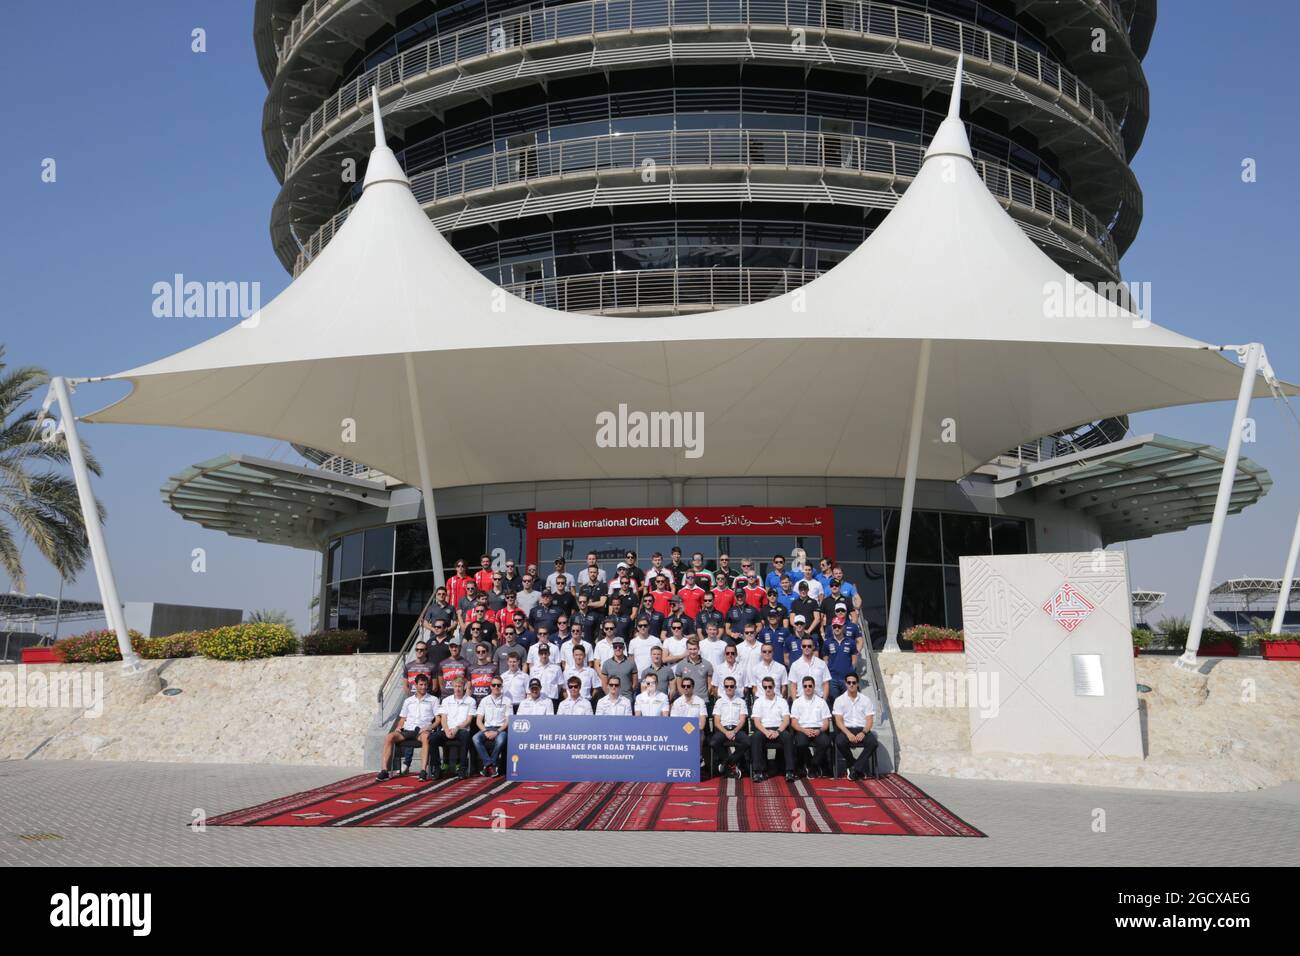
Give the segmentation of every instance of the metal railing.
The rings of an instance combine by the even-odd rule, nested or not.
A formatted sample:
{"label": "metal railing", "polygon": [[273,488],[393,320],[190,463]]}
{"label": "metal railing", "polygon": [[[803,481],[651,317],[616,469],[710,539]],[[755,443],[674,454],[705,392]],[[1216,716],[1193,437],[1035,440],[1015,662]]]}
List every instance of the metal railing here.
{"label": "metal railing", "polygon": [[291,175],[302,161],[310,143],[355,110],[359,113],[373,85],[386,92],[435,71],[525,46],[643,30],[680,27],[771,26],[872,36],[952,51],[963,51],[968,59],[996,64],[1053,89],[1055,100],[1070,100],[1110,135],[1112,149],[1123,155],[1120,125],[1100,97],[1052,59],[988,30],[922,11],[859,0],[594,0],[503,17],[438,37],[407,50],[344,85],[308,116],[290,143],[287,168]]}
{"label": "metal railing", "polygon": [[[918,173],[925,153],[922,146],[883,139],[838,134],[748,130],[655,131],[604,135],[514,148],[471,158],[410,176],[411,189],[423,206],[508,186],[526,185],[547,178],[601,171],[623,171],[658,175],[661,168],[705,167],[803,169],[908,180]],[[1091,241],[1113,272],[1118,272],[1118,248],[1103,222],[1066,194],[1024,173],[991,161],[975,160],[975,168],[993,195],[1012,206],[1035,212]],[[351,209],[342,210],[316,230],[303,245],[294,268],[295,276],[327,246]]]}
{"label": "metal railing", "polygon": [[1008,463],[1013,462],[1019,465],[1032,464],[1101,447],[1121,440],[1128,434],[1129,426],[1127,415],[1104,419],[1084,425],[1069,432],[1053,433],[1023,444],[1002,454],[999,458]]}
{"label": "metal railing", "polygon": [[506,284],[501,287],[516,296],[553,309],[591,314],[700,312],[733,307],[780,296],[803,286],[821,273],[815,270],[738,267],[713,267],[594,273]]}
{"label": "metal railing", "polygon": [[396,658],[380,683],[377,693],[377,700],[380,719],[386,719],[385,703],[393,700],[395,695],[405,696],[405,677],[404,666],[411,649],[423,630],[421,626],[425,615],[436,594],[436,587],[420,611],[418,618],[398,652]]}

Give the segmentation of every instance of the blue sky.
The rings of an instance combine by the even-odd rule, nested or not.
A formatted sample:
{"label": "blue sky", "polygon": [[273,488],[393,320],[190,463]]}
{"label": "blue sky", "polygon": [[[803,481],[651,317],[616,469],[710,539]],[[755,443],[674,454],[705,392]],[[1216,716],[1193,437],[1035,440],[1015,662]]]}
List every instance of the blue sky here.
{"label": "blue sky", "polygon": [[[0,234],[0,272],[6,293],[1,336],[11,363],[33,363],[70,376],[112,373],[170,353],[213,335],[229,324],[218,319],[155,319],[151,286],[179,272],[191,279],[259,281],[265,303],[289,282],[270,246],[267,222],[278,185],[263,156],[260,123],[265,88],[253,57],[251,3],[211,0],[113,3],[49,1],[10,9],[0,60],[8,148],[0,151],[8,214]],[[1134,167],[1145,194],[1145,221],[1123,264],[1126,279],[1153,283],[1153,320],[1188,335],[1218,343],[1262,340],[1279,375],[1300,382],[1300,350],[1294,330],[1294,286],[1300,250],[1296,227],[1300,190],[1293,168],[1298,147],[1293,39],[1300,31],[1298,5],[1278,0],[1228,7],[1205,0],[1164,3],[1146,65],[1153,117]],[[85,425],[82,432],[106,470],[95,490],[110,512],[107,533],[124,599],[285,609],[305,623],[316,558],[305,552],[238,541],[184,522],[163,505],[157,489],[179,469],[233,450],[294,461],[294,452],[271,440],[176,429]],[[1271,400],[1253,404],[1258,440],[1243,452],[1271,469],[1276,485],[1261,503],[1228,522],[1216,577],[1280,574],[1300,498],[1295,473],[1300,427]],[[1188,613],[1207,531],[1201,528],[1128,545],[1134,586],[1168,591],[1165,613]],[[1135,415],[1135,430],[1224,445],[1232,408],[1222,404]],[[25,551],[30,591],[55,592],[58,578],[29,545]],[[116,397],[112,385],[83,387],[74,400],[83,414]],[[66,593],[96,600],[93,574],[88,569]],[[1240,165],[1247,156],[1257,161],[1258,182],[1243,184]],[[207,53],[190,52],[193,28],[207,31]],[[207,573],[191,572],[192,549],[206,549]],[[57,183],[41,183],[41,162],[57,161]]]}

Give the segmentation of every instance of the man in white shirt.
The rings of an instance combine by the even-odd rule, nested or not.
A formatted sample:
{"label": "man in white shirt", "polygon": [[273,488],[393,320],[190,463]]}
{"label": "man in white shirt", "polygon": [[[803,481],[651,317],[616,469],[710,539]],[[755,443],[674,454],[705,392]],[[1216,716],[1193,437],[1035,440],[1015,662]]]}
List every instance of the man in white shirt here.
{"label": "man in white shirt", "polygon": [[773,644],[762,644],[760,649],[758,662],[749,667],[747,673],[747,688],[751,702],[761,696],[761,683],[766,678],[772,679],[783,697],[786,692],[787,684],[787,674],[785,666],[776,659],[776,652]]}
{"label": "man in white shirt", "polygon": [[812,564],[805,564],[803,569],[804,579],[795,582],[795,589],[799,590],[801,585],[806,583],[808,588],[808,597],[819,604],[825,596],[823,585],[815,576],[816,570]]}
{"label": "man in white shirt", "polygon": [[539,678],[530,678],[529,683],[528,694],[518,707],[516,714],[521,715],[554,715],[554,709],[552,701],[541,694],[542,684]]}
{"label": "man in white shirt", "polygon": [[638,673],[643,674],[651,667],[651,649],[655,647],[663,647],[660,638],[649,633],[649,622],[643,618],[638,618],[633,636],[628,643],[628,652],[634,659]]}
{"label": "man in white shirt", "polygon": [[[468,749],[470,745],[470,728],[477,711],[473,698],[466,694],[466,679],[458,676],[454,681],[451,696],[444,698],[439,708],[436,728],[429,737],[430,751],[435,752],[442,747],[444,763],[451,767],[450,751],[456,750],[458,758],[456,774],[461,779],[468,779]],[[423,768],[420,777],[421,781],[429,779],[428,768]],[[435,772],[434,777],[442,775]]]}
{"label": "man in white shirt", "polygon": [[535,579],[533,575],[526,573],[522,580],[522,589],[516,592],[516,606],[527,615],[540,602],[540,591],[535,589]]}
{"label": "man in white shirt", "polygon": [[637,696],[633,708],[635,716],[670,716],[670,709],[666,694],[658,692],[656,677],[648,676],[642,681],[642,693]]}
{"label": "man in white shirt", "polygon": [[528,682],[529,678],[522,668],[522,651],[511,652],[506,659],[507,669],[500,675],[503,682],[503,695],[516,707],[524,700],[527,695]]}
{"label": "man in white shirt", "polygon": [[[590,581],[593,583],[605,583],[607,579],[606,571],[599,567],[597,552],[591,551],[586,554],[586,566],[582,572],[577,576],[580,583],[586,583]],[[595,578],[590,578],[590,572],[593,568],[597,573]]]}
{"label": "man in white shirt", "polygon": [[670,616],[666,622],[663,663],[673,667],[687,656],[687,639],[684,620],[675,620]]}
{"label": "man in white shirt", "polygon": [[556,711],[557,715],[568,716],[591,716],[593,712],[589,700],[582,696],[582,682],[575,676],[571,676],[567,679],[566,686],[567,693],[565,697],[560,703]]}
{"label": "man in white shirt", "polygon": [[567,672],[573,665],[573,652],[575,648],[582,648],[587,661],[591,662],[593,649],[591,644],[584,640],[582,636],[582,624],[573,621],[570,625],[569,639],[564,641],[560,648],[560,664]]}
{"label": "man in white shirt", "polygon": [[617,677],[609,677],[607,684],[607,693],[596,703],[596,716],[633,716],[632,702],[627,697],[621,693],[621,680]]}
{"label": "man in white shirt", "polygon": [[554,563],[555,571],[548,576],[546,580],[546,589],[555,593],[557,580],[563,577],[566,582],[566,589],[572,589],[576,584],[575,576],[565,570],[566,563],[564,558],[556,558]]}
{"label": "man in white shirt", "polygon": [[551,662],[551,646],[539,644],[529,650],[538,652],[536,662],[529,667],[529,678],[538,678],[542,684],[543,695],[554,703],[560,698],[563,679],[563,672],[559,665]]}
{"label": "man in white shirt", "polygon": [[711,680],[715,700],[722,695],[723,684],[726,679],[731,678],[738,687],[743,687],[746,679],[746,669],[737,662],[738,654],[738,647],[727,645],[723,651],[723,662],[719,665],[715,665]]}
{"label": "man in white shirt", "polygon": [[789,684],[788,688],[792,704],[800,696],[802,683],[804,677],[812,677],[816,690],[816,697],[825,698],[829,689],[830,674],[825,662],[819,657],[815,656],[816,638],[804,632],[800,637],[801,656],[790,665],[788,677]]}
{"label": "man in white shirt", "polygon": [[[847,691],[836,698],[833,710],[833,717],[835,726],[834,743],[836,748],[848,767],[847,775],[849,780],[859,780],[866,776],[879,742],[872,729],[874,722],[874,703],[871,698],[859,693],[859,676],[851,672],[844,679]],[[856,746],[864,748],[856,761],[851,761],[851,748]]]}
{"label": "man in white shirt", "polygon": [[[728,677],[723,680],[720,696],[714,701],[713,714],[713,731],[709,740],[712,757],[709,769],[717,769],[720,773],[740,779],[743,774],[740,764],[744,760],[750,744],[749,738],[744,729],[748,712],[745,702],[737,693],[738,685],[735,677]],[[735,747],[729,758],[726,753],[730,747]]]}
{"label": "man in white shirt", "polygon": [[593,666],[600,671],[605,661],[615,656],[613,641],[616,635],[616,624],[612,621],[606,619],[601,622],[600,629],[601,638],[597,640],[593,650],[594,658]]}
{"label": "man in white shirt", "polygon": [[[695,693],[694,679],[688,676],[683,678],[680,682],[681,693],[671,705],[670,712],[672,717],[689,718],[697,729],[700,743],[700,761],[704,764],[709,736],[707,732],[708,724],[708,709],[706,701]],[[712,775],[712,766],[706,763],[707,770],[702,779],[709,779]]]}
{"label": "man in white shirt", "polygon": [[706,628],[706,638],[700,642],[700,655],[711,664],[715,671],[722,664],[725,650],[728,646],[725,641],[721,639],[719,626],[714,622],[710,621]]}
{"label": "man in white shirt", "polygon": [[749,672],[751,668],[761,663],[761,649],[763,645],[756,640],[757,624],[752,623],[744,626],[742,641],[736,645],[737,655],[737,663],[743,668],[746,675],[746,682],[740,685],[742,694],[747,685]]}
{"label": "man in white shirt", "polygon": [[536,630],[537,642],[527,649],[527,668],[530,674],[539,661],[541,649],[545,647],[550,655],[550,661],[558,663],[559,659],[559,646],[551,642],[549,628],[545,625],[541,625]]}
{"label": "man in white shirt", "polygon": [[[420,767],[425,767],[428,757],[430,731],[438,714],[439,701],[429,693],[430,679],[428,674],[418,673],[414,682],[414,692],[405,700],[391,732],[386,736],[383,751],[381,769],[376,779],[381,782],[390,778],[389,768],[394,747],[407,741],[416,740],[420,747]],[[422,769],[420,779],[427,779],[427,774]]]}
{"label": "man in white shirt", "polygon": [[813,676],[804,676],[801,681],[802,693],[792,704],[790,710],[796,763],[802,763],[802,776],[821,776],[825,758],[832,741],[829,731],[831,715],[824,699],[815,693],[815,682]]}
{"label": "man in white shirt", "polygon": [[580,696],[584,699],[590,701],[594,690],[600,687],[600,680],[595,670],[586,664],[586,654],[583,647],[579,646],[573,649],[574,658],[573,663],[565,672],[566,684],[571,684],[574,679],[579,680]]}
{"label": "man in white shirt", "polygon": [[790,733],[790,711],[785,699],[776,693],[776,683],[771,677],[764,677],[761,682],[762,693],[755,701],[751,710],[753,731],[751,739],[751,776],[754,782],[761,782],[766,778],[767,766],[766,747],[779,745],[783,749],[786,771],[786,781],[795,780],[793,744]]}
{"label": "man in white shirt", "polygon": [[[497,775],[500,762],[505,752],[509,720],[513,712],[512,702],[503,694],[504,681],[499,676],[491,679],[489,695],[478,702],[476,715],[478,730],[472,741],[480,761],[483,776],[491,777]],[[491,744],[490,755],[487,748]]]}

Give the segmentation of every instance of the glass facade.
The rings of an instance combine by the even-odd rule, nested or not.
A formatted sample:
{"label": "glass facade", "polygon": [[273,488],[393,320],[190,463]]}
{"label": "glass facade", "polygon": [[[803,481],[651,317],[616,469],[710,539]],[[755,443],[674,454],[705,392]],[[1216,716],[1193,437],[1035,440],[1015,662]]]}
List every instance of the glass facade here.
{"label": "glass facade", "polygon": [[[361,628],[370,635],[369,652],[395,651],[402,646],[433,590],[427,535],[422,521],[356,531],[332,540],[327,549],[328,627]],[[920,623],[962,627],[958,559],[964,555],[1027,553],[1030,549],[1029,524],[1023,518],[914,510],[901,616],[901,629]],[[720,553],[730,554],[732,567],[738,570],[742,558],[754,558],[761,574],[767,575],[774,554],[792,555],[798,550],[814,561],[830,550],[819,537],[726,535],[718,536],[629,536],[550,538],[538,542],[539,569],[546,573],[557,556],[581,566],[592,549],[609,574],[630,547],[638,552],[644,567],[655,550],[667,555],[675,544],[688,556],[699,550],[711,567]],[[836,507],[834,555],[862,596],[862,610],[875,643],[883,642],[893,555],[897,543],[898,509],[875,507]],[[526,558],[526,511],[445,518],[437,523],[448,577],[459,557],[476,569],[481,553],[515,561],[522,571]]]}

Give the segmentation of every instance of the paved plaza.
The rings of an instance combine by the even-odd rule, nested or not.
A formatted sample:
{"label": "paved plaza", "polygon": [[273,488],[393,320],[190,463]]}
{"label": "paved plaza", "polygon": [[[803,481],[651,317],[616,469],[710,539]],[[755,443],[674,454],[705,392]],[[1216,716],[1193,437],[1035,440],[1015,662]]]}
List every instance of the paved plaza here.
{"label": "paved plaza", "polygon": [[[30,760],[0,762],[0,865],[427,865],[459,852],[476,863],[516,864],[529,859],[584,865],[594,859],[642,864],[751,864],[756,861],[794,864],[951,865],[1294,865],[1300,862],[1300,783],[1249,793],[1196,794],[979,781],[919,776],[908,778],[987,835],[988,839],[792,834],[529,832],[435,829],[209,828],[197,833],[189,826],[199,809],[208,817],[328,783],[359,771],[329,767]],[[1093,832],[1103,814],[1105,832]]]}

